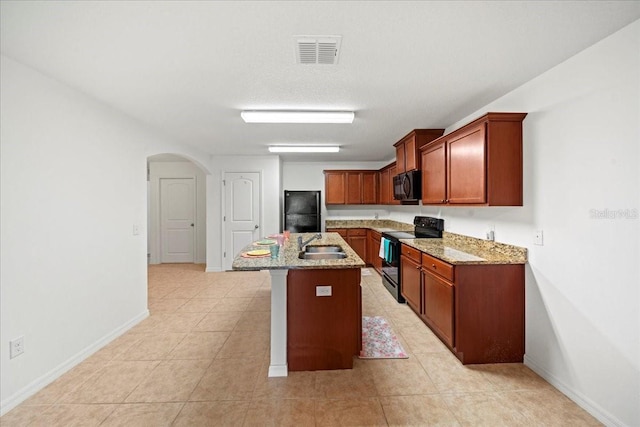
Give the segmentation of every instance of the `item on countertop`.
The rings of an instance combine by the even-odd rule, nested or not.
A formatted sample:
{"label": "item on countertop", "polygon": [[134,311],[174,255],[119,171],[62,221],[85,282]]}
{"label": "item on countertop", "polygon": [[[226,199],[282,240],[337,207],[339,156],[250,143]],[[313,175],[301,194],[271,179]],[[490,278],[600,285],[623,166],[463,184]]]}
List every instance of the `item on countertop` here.
{"label": "item on countertop", "polygon": [[269,239],[266,239],[255,242],[254,244],[260,246],[270,246],[274,244],[276,244],[276,240]]}
{"label": "item on countertop", "polygon": [[244,258],[252,259],[265,258],[270,257],[270,252],[264,255],[256,256],[249,255],[245,252],[243,253],[241,253],[241,257]]}
{"label": "item on countertop", "polygon": [[270,252],[271,258],[277,258],[279,253],[279,248],[281,247],[277,244],[274,244],[270,246]]}
{"label": "item on countertop", "polygon": [[249,256],[265,256],[270,254],[271,252],[270,250],[266,249],[258,249],[256,250],[252,250],[245,253]]}
{"label": "item on countertop", "polygon": [[283,234],[284,234],[285,241],[288,241],[290,237],[290,231],[288,230],[284,230]]}

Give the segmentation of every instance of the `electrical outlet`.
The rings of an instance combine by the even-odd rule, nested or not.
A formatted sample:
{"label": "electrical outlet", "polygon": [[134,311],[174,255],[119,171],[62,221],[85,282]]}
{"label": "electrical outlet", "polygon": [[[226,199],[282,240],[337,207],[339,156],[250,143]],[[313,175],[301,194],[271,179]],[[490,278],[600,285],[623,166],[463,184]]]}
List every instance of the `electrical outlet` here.
{"label": "electrical outlet", "polygon": [[535,232],[534,239],[534,244],[537,245],[543,245],[543,230],[538,230]]}
{"label": "electrical outlet", "polygon": [[140,227],[137,223],[133,225],[133,235],[139,235],[140,233]]}
{"label": "electrical outlet", "polygon": [[493,241],[495,241],[495,225],[491,224],[490,223],[487,227],[486,236],[486,240]]}
{"label": "electrical outlet", "polygon": [[316,296],[331,296],[332,294],[332,287],[330,286],[316,286]]}
{"label": "electrical outlet", "polygon": [[24,336],[22,336],[10,341],[10,359],[12,359],[24,353]]}

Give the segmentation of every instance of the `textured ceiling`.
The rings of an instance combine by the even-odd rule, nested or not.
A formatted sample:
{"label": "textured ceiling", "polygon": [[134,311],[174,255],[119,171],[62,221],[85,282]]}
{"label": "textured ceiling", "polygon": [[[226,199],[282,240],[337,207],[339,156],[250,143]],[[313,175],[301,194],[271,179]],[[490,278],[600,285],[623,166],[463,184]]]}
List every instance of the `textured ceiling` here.
{"label": "textured ceiling", "polygon": [[[216,155],[266,155],[268,143],[337,143],[343,146],[341,154],[289,156],[284,159],[331,161],[378,161],[393,158],[393,144],[413,128],[440,128],[448,126],[640,17],[640,1],[499,1],[495,2],[381,1],[180,2],[128,1],[1,1],[1,53],[57,79],[121,111],[172,139]],[[296,125],[246,124],[239,118],[241,109],[355,109],[357,119],[350,125]],[[296,65],[294,37],[301,35],[342,35],[341,51],[338,65]]]}

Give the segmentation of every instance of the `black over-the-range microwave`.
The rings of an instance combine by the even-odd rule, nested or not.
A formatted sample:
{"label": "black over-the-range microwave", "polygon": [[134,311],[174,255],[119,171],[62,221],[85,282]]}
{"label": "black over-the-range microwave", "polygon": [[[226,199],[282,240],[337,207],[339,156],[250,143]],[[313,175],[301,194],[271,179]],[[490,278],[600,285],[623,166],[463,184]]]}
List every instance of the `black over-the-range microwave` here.
{"label": "black over-the-range microwave", "polygon": [[421,199],[421,175],[419,170],[413,170],[415,171],[410,171],[394,176],[393,181],[394,195],[394,199],[412,201]]}

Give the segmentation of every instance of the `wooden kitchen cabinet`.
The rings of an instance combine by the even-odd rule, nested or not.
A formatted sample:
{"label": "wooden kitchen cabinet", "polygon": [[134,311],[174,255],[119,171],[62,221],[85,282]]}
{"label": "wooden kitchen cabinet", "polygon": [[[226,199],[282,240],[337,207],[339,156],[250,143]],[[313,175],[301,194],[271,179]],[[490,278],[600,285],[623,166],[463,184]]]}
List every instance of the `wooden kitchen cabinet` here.
{"label": "wooden kitchen cabinet", "polygon": [[344,172],[338,171],[324,171],[325,179],[325,204],[346,204],[346,176]]}
{"label": "wooden kitchen cabinet", "polygon": [[388,166],[380,170],[379,175],[379,191],[378,200],[379,204],[384,205],[390,204],[390,201],[392,197],[392,181],[390,175],[390,167]]}
{"label": "wooden kitchen cabinet", "polygon": [[329,205],[336,204],[376,204],[378,195],[378,171],[372,170],[325,170],[325,204]]}
{"label": "wooden kitchen cabinet", "polygon": [[525,334],[524,321],[524,264],[465,264],[453,265],[422,252],[418,263],[416,254],[421,252],[403,243],[401,254],[402,293],[411,308],[420,318],[447,346],[463,364],[498,363],[519,363],[523,362]]}
{"label": "wooden kitchen cabinet", "polygon": [[421,176],[422,182],[422,204],[442,204],[446,203],[447,194],[446,165],[446,158],[445,153],[446,151],[445,140],[437,143],[431,144],[425,149],[421,153],[422,172]]}
{"label": "wooden kitchen cabinet", "polygon": [[404,142],[400,142],[395,144],[396,150],[396,159],[397,173],[401,173],[406,171],[406,150]]}
{"label": "wooden kitchen cabinet", "polygon": [[427,271],[423,271],[423,287],[424,293],[423,297],[424,317],[428,325],[432,327],[447,345],[451,347],[455,346],[453,333],[454,315],[454,287],[452,283],[446,281]]}
{"label": "wooden kitchen cabinet", "polygon": [[358,255],[362,260],[366,262],[367,256],[367,229],[363,228],[352,229],[348,228],[327,228],[326,231],[329,232],[335,232],[339,234],[346,242]]}
{"label": "wooden kitchen cabinet", "polygon": [[[360,280],[362,270],[357,269],[291,269],[287,276],[287,361],[289,371],[348,369],[353,368],[353,360],[362,350],[362,309]],[[331,286],[331,296],[317,296],[316,285]]]}
{"label": "wooden kitchen cabinet", "polygon": [[367,263],[373,266],[378,273],[382,275],[382,258],[380,258],[379,254],[381,242],[381,233],[374,230],[367,230],[367,252],[368,256]]}
{"label": "wooden kitchen cabinet", "polygon": [[390,197],[389,204],[392,205],[401,205],[401,201],[399,200],[394,199],[393,193],[394,191],[393,182],[393,178],[398,174],[397,169],[395,164],[394,164],[389,168],[389,172],[390,178],[389,180],[390,184],[389,188],[390,190]]}
{"label": "wooden kitchen cabinet", "polygon": [[409,305],[419,316],[422,312],[422,293],[421,270],[421,259],[419,251],[409,246],[402,244],[400,261],[401,287],[401,293]]}
{"label": "wooden kitchen cabinet", "polygon": [[361,259],[365,260],[367,255],[367,229],[362,228],[360,229],[347,229],[347,238],[346,240],[349,245],[358,255]]}
{"label": "wooden kitchen cabinet", "polygon": [[423,297],[422,301],[423,309],[422,316],[425,321],[448,346],[452,348],[455,347],[453,331],[454,319],[454,284],[448,280],[453,280],[453,266],[422,253],[422,271]]}
{"label": "wooden kitchen cabinet", "polygon": [[362,172],[362,204],[377,204],[378,202],[378,171],[368,171],[366,172]]}
{"label": "wooden kitchen cabinet", "polygon": [[346,204],[362,204],[362,174],[358,172],[346,172]]}
{"label": "wooden kitchen cabinet", "polygon": [[447,139],[446,143],[448,156],[447,157],[447,204],[483,204],[487,202],[486,185],[486,168],[485,123],[480,123]]}
{"label": "wooden kitchen cabinet", "polygon": [[396,163],[397,169],[396,174],[420,169],[420,165],[419,148],[427,143],[436,139],[444,134],[444,129],[415,129],[408,134],[395,144],[396,150]]}
{"label": "wooden kitchen cabinet", "polygon": [[422,193],[423,204],[479,205],[492,206],[522,206],[523,194],[522,123],[527,113],[488,113],[461,128],[421,147]]}

